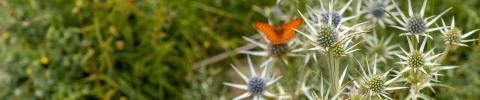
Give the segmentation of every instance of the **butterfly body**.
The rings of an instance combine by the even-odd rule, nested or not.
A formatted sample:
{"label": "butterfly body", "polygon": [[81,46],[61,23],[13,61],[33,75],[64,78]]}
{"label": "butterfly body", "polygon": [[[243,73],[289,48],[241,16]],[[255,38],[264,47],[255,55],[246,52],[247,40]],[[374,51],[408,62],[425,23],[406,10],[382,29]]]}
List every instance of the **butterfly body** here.
{"label": "butterfly body", "polygon": [[269,41],[273,44],[282,44],[287,42],[291,40],[295,37],[295,33],[294,29],[298,28],[303,22],[303,19],[299,18],[296,19],[291,21],[285,24],[280,27],[275,27],[267,23],[261,22],[254,22],[254,27],[259,31],[264,34]]}

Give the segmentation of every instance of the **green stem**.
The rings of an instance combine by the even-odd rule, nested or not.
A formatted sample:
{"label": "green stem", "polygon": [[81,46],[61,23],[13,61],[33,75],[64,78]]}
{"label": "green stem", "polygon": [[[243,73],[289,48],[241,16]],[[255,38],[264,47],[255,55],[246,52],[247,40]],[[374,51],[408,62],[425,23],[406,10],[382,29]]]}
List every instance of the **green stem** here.
{"label": "green stem", "polygon": [[415,86],[415,97],[412,99],[415,100],[418,98],[419,90],[420,92],[419,87],[416,83],[414,86]]}
{"label": "green stem", "polygon": [[442,55],[439,60],[441,61],[439,63],[441,64],[445,62],[446,58],[448,55],[451,48],[451,45],[450,47],[451,44],[448,44],[445,48]]}
{"label": "green stem", "polygon": [[341,85],[339,83],[340,70],[339,63],[339,58],[333,58],[334,62],[333,61],[334,65],[334,69],[335,67],[334,73],[335,85],[334,83],[335,89],[334,87],[335,93],[336,94],[339,90],[340,92]]}
{"label": "green stem", "polygon": [[281,72],[284,77],[284,84],[286,84],[289,91],[292,97],[292,100],[296,100],[296,96],[293,88],[291,84],[289,84],[289,81],[288,76],[286,70],[286,62],[284,62],[280,56],[278,60],[281,62],[280,65]]}
{"label": "green stem", "polygon": [[419,46],[418,48],[419,39],[418,41],[417,38],[413,35],[410,36],[412,41],[411,40],[413,48],[416,50],[418,50]]}
{"label": "green stem", "polygon": [[336,94],[337,91],[338,93],[339,87],[338,85],[339,81],[338,83],[339,75],[338,77],[339,70],[338,65],[334,62],[336,62],[338,61],[334,58],[333,53],[334,52],[328,51],[328,56],[327,60],[328,60],[327,66],[328,66],[331,85],[333,88],[331,95],[332,94]]}

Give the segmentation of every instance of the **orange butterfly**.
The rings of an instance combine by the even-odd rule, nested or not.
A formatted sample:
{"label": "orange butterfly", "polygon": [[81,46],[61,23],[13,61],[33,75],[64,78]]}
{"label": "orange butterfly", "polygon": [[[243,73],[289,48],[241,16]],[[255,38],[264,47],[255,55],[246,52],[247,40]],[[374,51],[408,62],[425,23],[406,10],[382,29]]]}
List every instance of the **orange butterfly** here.
{"label": "orange butterfly", "polygon": [[254,22],[254,27],[259,31],[263,33],[272,44],[281,44],[289,41],[295,37],[295,34],[294,29],[298,28],[303,22],[303,20],[302,18],[298,18],[285,24],[280,28],[278,27],[273,27],[273,26],[263,22]]}

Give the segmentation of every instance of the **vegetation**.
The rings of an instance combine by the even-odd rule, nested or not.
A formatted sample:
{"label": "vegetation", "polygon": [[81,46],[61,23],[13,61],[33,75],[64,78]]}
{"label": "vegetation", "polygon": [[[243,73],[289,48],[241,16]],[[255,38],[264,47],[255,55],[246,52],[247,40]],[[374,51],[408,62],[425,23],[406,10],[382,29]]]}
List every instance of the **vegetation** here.
{"label": "vegetation", "polygon": [[[307,7],[318,7],[318,0],[286,0],[278,5],[276,0],[0,0],[0,99],[53,99],[58,100],[81,99],[130,99],[134,100],[165,99],[207,99],[231,99],[245,92],[223,84],[224,82],[235,83],[243,83],[242,78],[229,66],[234,63],[243,73],[248,74],[247,55],[238,53],[240,47],[252,48],[243,36],[264,42],[260,34],[251,24],[255,21],[265,22],[269,19],[276,24],[280,24],[294,17],[300,17],[308,11]],[[478,41],[465,43],[470,47],[452,46],[445,58],[442,65],[457,65],[456,68],[439,72],[444,75],[438,78],[442,86],[433,88],[434,92],[428,88],[421,90],[423,94],[436,99],[474,99],[479,97],[480,89],[479,72],[480,46]],[[425,16],[437,15],[449,8],[453,8],[442,17],[449,26],[453,15],[455,17],[455,25],[465,33],[475,29],[479,29],[480,23],[479,7],[480,1],[474,0],[428,0]],[[279,93],[278,87],[289,88],[282,82],[288,77],[299,99],[308,99],[300,90],[305,74],[297,74],[304,72],[304,68],[315,68],[325,70],[325,72],[310,72],[309,83],[315,84],[324,81],[330,81],[328,72],[326,68],[313,66],[326,66],[326,60],[322,55],[317,65],[312,64],[308,67],[301,67],[305,61],[301,58],[287,58],[289,64],[286,67],[287,75],[282,77],[277,83],[269,88],[275,94]],[[355,47],[361,50],[352,53],[355,57],[348,57],[341,60],[349,62],[341,64],[340,74],[348,64],[348,72],[350,77],[345,78],[344,83],[353,83],[353,77],[362,75],[358,65],[366,65],[366,56],[370,57],[369,50],[365,41],[354,41],[361,43]],[[386,29],[377,28],[380,37],[393,35],[392,43],[399,43],[401,48],[408,49],[408,45],[404,37],[400,37],[401,30],[387,26]],[[435,48],[437,54],[442,53],[446,45],[441,38],[441,33],[437,31],[430,34],[436,39],[429,39],[426,48],[431,49]],[[385,63],[378,63],[382,71],[386,71],[390,69],[399,70],[403,68],[401,64],[393,64],[399,61],[398,57],[394,55],[395,59]],[[403,89],[398,92],[388,92],[389,96],[395,99],[404,98],[408,95],[410,89]],[[264,15],[272,10],[277,4],[287,17],[283,19],[272,15]],[[260,64],[265,61],[265,57],[251,56],[256,69],[260,69]],[[407,0],[394,0],[407,15]],[[345,15],[355,15],[354,8],[359,0],[354,0]],[[423,0],[413,0],[415,12],[422,7]],[[282,76],[280,69],[275,67],[272,72],[276,76]],[[353,22],[346,22],[349,26],[363,22],[362,20],[353,20]],[[405,86],[402,82],[395,82],[390,87]],[[337,0],[339,8],[349,0]],[[475,33],[467,39],[478,39],[480,34]],[[297,32],[296,38],[305,38]],[[442,27],[440,19],[436,23]],[[222,58],[212,60],[212,56]],[[251,50],[263,50],[256,47]],[[305,22],[302,27],[306,27]],[[307,31],[303,29],[298,31]]]}

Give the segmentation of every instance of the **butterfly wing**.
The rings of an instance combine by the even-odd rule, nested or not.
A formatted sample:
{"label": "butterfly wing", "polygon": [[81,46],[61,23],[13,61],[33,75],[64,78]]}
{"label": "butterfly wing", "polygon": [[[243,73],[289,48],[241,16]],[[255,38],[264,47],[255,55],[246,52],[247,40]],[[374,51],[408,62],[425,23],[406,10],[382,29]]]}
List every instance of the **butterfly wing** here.
{"label": "butterfly wing", "polygon": [[261,22],[254,22],[254,27],[259,31],[264,34],[271,43],[276,44],[280,42],[281,41],[280,37],[275,30],[275,28],[267,23]]}
{"label": "butterfly wing", "polygon": [[282,26],[283,33],[281,34],[280,39],[283,41],[288,41],[294,38],[295,37],[295,33],[294,29],[296,29],[301,26],[302,22],[303,24],[303,20],[302,18],[298,18],[296,19],[291,21],[287,23]]}

